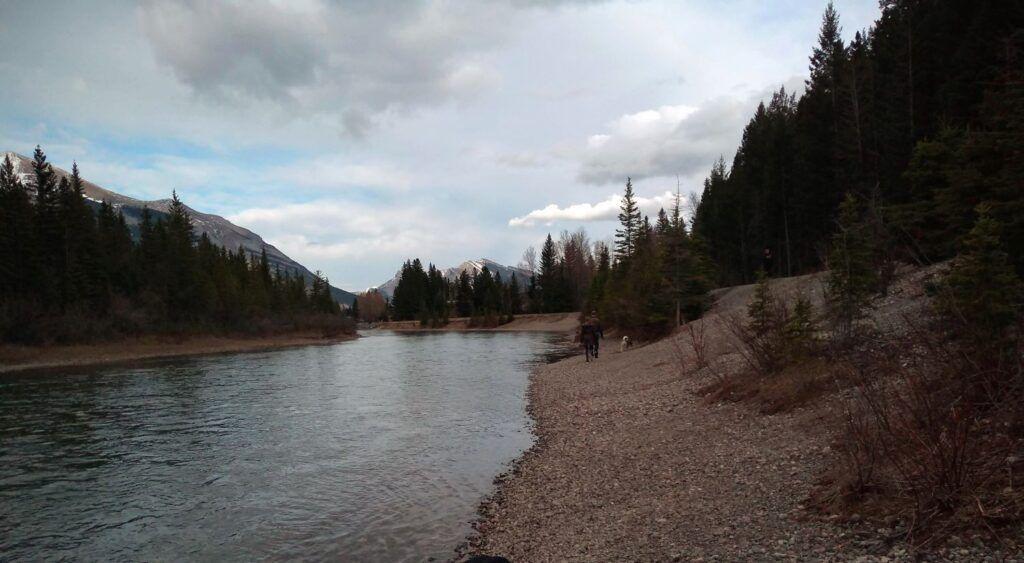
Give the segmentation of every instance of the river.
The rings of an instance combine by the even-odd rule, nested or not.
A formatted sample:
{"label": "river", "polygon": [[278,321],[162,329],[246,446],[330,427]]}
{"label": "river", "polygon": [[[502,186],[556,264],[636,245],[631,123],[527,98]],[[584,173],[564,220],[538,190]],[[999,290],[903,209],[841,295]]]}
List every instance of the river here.
{"label": "river", "polygon": [[0,378],[0,560],[275,560],[422,561],[430,557],[446,560],[470,530],[478,502],[492,490],[492,479],[532,442],[524,398],[530,367],[559,352],[560,337],[535,333],[370,333],[361,339],[335,345],[171,360],[100,369],[8,375]]}

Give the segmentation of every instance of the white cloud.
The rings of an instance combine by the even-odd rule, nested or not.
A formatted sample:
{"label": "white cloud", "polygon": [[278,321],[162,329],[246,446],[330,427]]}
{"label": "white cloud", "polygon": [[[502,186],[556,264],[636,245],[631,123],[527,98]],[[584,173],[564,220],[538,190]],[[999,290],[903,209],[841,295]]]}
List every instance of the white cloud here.
{"label": "white cloud", "polygon": [[445,250],[456,246],[461,252],[474,246],[474,241],[482,240],[481,233],[472,225],[440,219],[431,209],[413,206],[389,208],[385,211],[359,203],[341,201],[334,199],[272,207],[247,209],[227,217],[230,221],[254,230],[287,254],[300,261],[306,260],[314,264],[339,260],[387,260],[394,264],[414,256],[442,255]]}
{"label": "white cloud", "polygon": [[[589,136],[582,147],[566,151],[570,157],[579,160],[578,181],[591,184],[603,184],[622,181],[628,176],[639,179],[651,177],[682,175],[689,176],[707,171],[711,163],[721,155],[729,156],[736,149],[745,124],[751,116],[758,102],[770,96],[772,92],[778,89],[778,85],[744,96],[723,96],[708,100],[696,107],[685,105],[666,106],[624,115],[606,125],[606,131]],[[784,84],[787,91],[802,90],[803,83],[801,78],[792,78]]]}
{"label": "white cloud", "polygon": [[[229,216],[311,202],[324,210],[287,221],[254,214],[251,226],[271,240],[285,241],[310,268],[328,271],[333,281],[358,287],[387,278],[401,259],[414,255],[452,265],[477,254],[512,263],[537,231],[507,226],[513,214],[523,225],[585,219],[594,239],[610,235],[616,210],[601,199],[620,188],[626,176],[671,178],[642,182],[651,194],[674,188],[677,171],[687,191],[695,188],[719,154],[730,156],[757,101],[753,89],[805,71],[823,6],[808,2],[624,0],[563,6],[558,0],[125,0],[89,2],[47,1],[44,19],[36,2],[16,0],[3,3],[0,38],[0,69],[5,75],[0,121],[4,147],[25,152],[40,142],[58,165],[69,166],[73,157],[100,184],[139,198],[167,197],[173,187],[193,208]],[[849,36],[878,13],[878,0],[836,0]]]}
{"label": "white cloud", "polygon": [[157,61],[197,95],[217,103],[240,105],[271,101],[295,114],[326,117],[355,136],[364,135],[374,116],[395,108],[408,109],[474,97],[498,84],[501,76],[488,60],[486,55],[508,37],[520,11],[507,2],[484,3],[460,1],[338,3],[324,0],[298,4],[260,0],[250,2],[170,0],[152,0],[138,8],[137,19]]}
{"label": "white cloud", "polygon": [[328,188],[354,187],[377,188],[391,190],[406,190],[412,185],[412,176],[389,165],[381,163],[354,163],[339,157],[322,157],[273,168],[268,173],[270,179],[286,185],[315,188]]}
{"label": "white cloud", "polygon": [[[616,220],[620,210],[622,195],[611,195],[607,199],[593,204],[589,203],[582,203],[561,207],[555,204],[550,204],[543,208],[534,210],[523,216],[511,218],[507,224],[512,227],[531,227],[540,224],[549,226],[557,222],[587,222]],[[667,209],[673,205],[674,199],[674,193],[666,191],[665,193],[648,198],[637,197],[636,201],[642,213],[653,216],[662,208]]]}

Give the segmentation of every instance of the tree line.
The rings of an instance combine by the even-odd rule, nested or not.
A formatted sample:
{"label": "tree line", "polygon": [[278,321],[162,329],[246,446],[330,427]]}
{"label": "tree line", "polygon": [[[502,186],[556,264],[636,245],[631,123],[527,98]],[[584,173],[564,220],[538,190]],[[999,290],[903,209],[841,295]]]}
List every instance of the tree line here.
{"label": "tree line", "polygon": [[[993,537],[1020,525],[1022,494],[1014,488],[1012,471],[990,471],[1020,463],[1006,448],[1024,439],[1020,405],[1024,397],[1024,167],[1024,6],[1020,2],[884,0],[877,25],[843,44],[836,10],[829,4],[811,60],[811,76],[800,100],[780,89],[751,119],[729,170],[722,159],[712,169],[696,212],[694,234],[705,242],[722,285],[758,280],[745,315],[721,316],[749,369],[727,374],[709,387],[713,397],[751,397],[770,410],[790,408],[845,388],[835,429],[835,455],[814,497],[822,509],[874,521],[912,522],[907,543],[921,545],[968,530]],[[791,301],[777,295],[768,274],[795,274],[824,268],[824,303],[819,315],[806,294]],[[928,300],[903,299],[919,303],[900,314],[900,299],[884,301],[899,262],[931,264],[905,279],[925,290]],[[696,370],[717,370],[703,358],[703,341],[688,327]],[[776,261],[761,260],[764,248],[775,250]]]}
{"label": "tree line", "polygon": [[994,218],[1004,225],[1007,244],[1024,246],[1024,196],[1020,187],[1021,116],[1024,109],[1021,82],[1024,6],[1015,2],[960,0],[941,2],[918,0],[883,0],[881,17],[872,28],[857,33],[848,44],[842,39],[839,16],[831,4],[826,8],[817,43],[812,52],[805,92],[798,98],[782,88],[754,112],[729,167],[721,158],[706,178],[694,221],[694,232],[705,242],[721,285],[752,282],[767,247],[775,256],[772,275],[791,275],[814,271],[826,265],[830,235],[835,231],[840,205],[849,194],[860,213],[869,213],[902,259],[927,262],[949,259],[977,218],[976,205],[987,202]]}
{"label": "tree line", "polygon": [[511,320],[514,315],[526,312],[523,293],[516,276],[512,275],[508,281],[503,280],[499,271],[492,274],[487,265],[472,274],[464,269],[456,279],[449,280],[431,263],[425,271],[419,258],[404,262],[400,271],[397,284],[386,314],[396,320],[419,320],[423,325],[438,326],[446,324],[451,316],[470,317],[474,326],[494,326]]}
{"label": "tree line", "polygon": [[158,215],[144,208],[136,241],[122,212],[104,200],[95,208],[86,198],[77,163],[67,177],[57,174],[40,147],[35,148],[29,185],[22,182],[8,156],[0,166],[0,341],[26,343],[81,341],[156,332],[274,332],[314,328],[332,333],[350,329],[332,297],[327,279],[318,273],[310,288],[299,273],[270,268],[265,250],[258,257],[242,248],[235,251],[215,246],[205,234],[196,237],[186,205],[173,193],[167,213]]}
{"label": "tree line", "polygon": [[[616,233],[614,250],[602,241],[591,242],[585,230],[563,231],[557,241],[548,233],[538,259],[534,247],[527,249],[520,267],[532,274],[523,288],[515,275],[506,281],[485,267],[474,274],[464,271],[454,280],[447,280],[432,263],[425,270],[420,259],[406,260],[401,269],[393,298],[386,304],[378,292],[369,292],[359,297],[364,319],[373,320],[388,317],[398,320],[419,320],[423,325],[441,326],[452,316],[470,317],[474,326],[494,326],[522,313],[596,312],[610,325],[637,331],[648,336],[659,335],[682,321],[699,317],[707,306],[707,295],[713,276],[701,243],[691,235],[683,216],[682,197],[678,193],[669,212],[661,209],[654,223],[639,211],[631,181],[627,180],[619,219],[621,227]],[[368,317],[366,311],[371,305],[377,313]]]}

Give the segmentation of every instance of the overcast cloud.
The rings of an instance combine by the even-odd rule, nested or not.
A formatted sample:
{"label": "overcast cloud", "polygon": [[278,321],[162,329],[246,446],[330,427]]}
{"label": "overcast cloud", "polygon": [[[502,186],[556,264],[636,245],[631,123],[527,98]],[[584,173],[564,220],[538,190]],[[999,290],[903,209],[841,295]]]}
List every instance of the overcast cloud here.
{"label": "overcast cloud", "polygon": [[[647,214],[669,204],[679,176],[684,194],[699,190],[703,177],[720,154],[730,159],[755,105],[784,83],[788,90],[800,88],[825,2],[798,0],[622,0],[618,1],[470,0],[114,0],[99,2],[9,0],[0,5],[0,64],[5,102],[0,107],[0,149],[29,153],[38,142],[60,167],[77,160],[86,178],[127,195],[148,199],[167,197],[173,188],[193,208],[223,215],[254,230],[308,267],[325,271],[338,286],[357,290],[386,281],[405,258],[416,257],[445,266],[480,256],[515,264],[526,245],[539,244],[547,232],[585,224],[595,241],[614,232],[618,193],[629,175]],[[847,37],[877,17],[877,0],[838,0]]]}

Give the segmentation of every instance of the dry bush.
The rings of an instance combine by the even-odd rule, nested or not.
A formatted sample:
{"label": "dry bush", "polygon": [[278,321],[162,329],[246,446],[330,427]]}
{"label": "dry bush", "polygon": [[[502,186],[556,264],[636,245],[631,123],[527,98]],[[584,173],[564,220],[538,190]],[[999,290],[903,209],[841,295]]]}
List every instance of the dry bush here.
{"label": "dry bush", "polygon": [[718,381],[722,376],[712,367],[708,349],[708,342],[706,334],[708,320],[702,319],[688,323],[681,328],[679,336],[671,338],[672,350],[680,372],[686,375],[692,375],[707,372]]}
{"label": "dry bush", "polygon": [[907,539],[919,545],[928,544],[948,532],[966,528],[983,529],[996,536],[1002,524],[1019,524],[1024,513],[1024,496],[1015,488],[1014,475],[1024,469],[1024,426],[1020,406],[1024,396],[1024,352],[1018,338],[1013,353],[979,355],[976,349],[949,338],[944,327],[907,320],[910,334],[898,346],[872,354],[862,353],[848,357],[847,369],[856,383],[856,391],[845,406],[844,426],[836,448],[840,456],[817,499],[828,511],[855,512],[881,520],[903,522]]}
{"label": "dry bush", "polygon": [[811,357],[789,365],[768,377],[750,372],[731,373],[718,379],[697,391],[710,402],[718,402],[722,401],[751,403],[761,414],[773,414],[789,412],[801,407],[813,404],[822,397],[833,394],[837,389],[837,380],[833,368],[824,357]]}
{"label": "dry bush", "polygon": [[796,299],[792,307],[775,296],[769,279],[761,277],[746,311],[721,315],[722,322],[732,341],[732,350],[738,353],[746,367],[719,376],[711,383],[698,391],[710,401],[748,401],[757,405],[760,412],[768,414],[789,411],[812,402],[818,398],[835,390],[833,371],[823,357],[818,334],[816,314],[809,300],[801,296]]}

